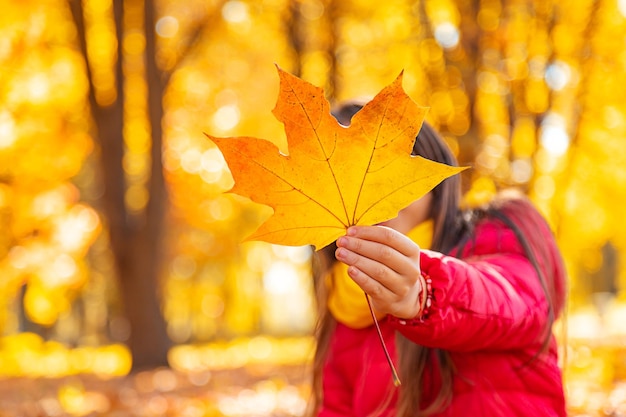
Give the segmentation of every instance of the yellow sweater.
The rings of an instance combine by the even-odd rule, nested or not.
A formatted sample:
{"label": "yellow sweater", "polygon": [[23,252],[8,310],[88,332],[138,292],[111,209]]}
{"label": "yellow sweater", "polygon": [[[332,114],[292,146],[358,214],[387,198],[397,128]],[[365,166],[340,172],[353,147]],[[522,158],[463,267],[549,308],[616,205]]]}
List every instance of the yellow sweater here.
{"label": "yellow sweater", "polygon": [[[329,293],[327,304],[330,311],[334,318],[338,321],[349,327],[357,329],[366,327],[373,324],[373,320],[371,316],[363,290],[350,278],[347,272],[347,265],[341,262],[336,262],[331,271],[327,276],[326,283]],[[433,222],[430,220],[419,224],[406,235],[424,249],[428,249],[432,241],[433,229]],[[381,319],[385,314],[376,313],[377,319]]]}

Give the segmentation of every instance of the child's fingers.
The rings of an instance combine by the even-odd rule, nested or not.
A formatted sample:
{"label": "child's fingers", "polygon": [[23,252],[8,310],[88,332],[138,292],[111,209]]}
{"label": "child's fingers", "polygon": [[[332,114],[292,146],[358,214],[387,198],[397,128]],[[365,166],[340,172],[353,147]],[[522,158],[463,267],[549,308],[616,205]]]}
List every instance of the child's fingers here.
{"label": "child's fingers", "polygon": [[405,235],[391,228],[383,226],[353,226],[348,229],[347,236],[375,242],[381,243],[394,249],[406,256],[412,257],[419,253],[419,247],[409,238]]}
{"label": "child's fingers", "polygon": [[[370,263],[370,267],[367,272],[368,274],[372,273],[377,278],[383,274],[377,274],[375,269],[380,269],[384,266],[398,273],[402,273],[406,268],[406,257],[392,247],[376,242],[353,237],[345,236],[338,239],[337,244],[338,248],[345,248],[355,255],[351,257],[360,256],[375,261],[375,263]],[[361,265],[356,265],[361,268]]]}
{"label": "child's fingers", "polygon": [[[393,302],[394,294],[393,288],[386,287],[385,282],[393,284],[393,280],[388,277],[389,274],[396,274],[383,266],[377,265],[369,259],[360,257],[355,263],[359,265],[349,265],[348,274],[359,286],[365,292],[380,303],[386,301]],[[346,251],[345,249],[339,249],[339,257],[343,257]],[[375,279],[372,272],[374,269],[378,275]],[[346,256],[350,256],[348,253]]]}
{"label": "child's fingers", "polygon": [[[385,256],[387,262],[382,262],[362,253],[369,251],[379,252],[374,246],[384,246],[373,242],[362,241],[358,246],[361,252],[355,252],[346,247],[341,246],[337,249],[336,256],[338,260],[348,265],[353,272],[349,274],[360,287],[374,298],[380,297],[392,301],[403,298],[415,284],[419,276],[419,267],[402,255],[394,251]],[[396,264],[395,268],[389,267]]]}
{"label": "child's fingers", "polygon": [[377,311],[405,318],[412,318],[420,311],[416,301],[421,287],[418,281],[398,274],[389,268],[371,259],[362,256],[340,247],[337,251],[336,255],[339,260],[349,265],[348,270],[349,275],[359,287],[371,297],[373,305]]}

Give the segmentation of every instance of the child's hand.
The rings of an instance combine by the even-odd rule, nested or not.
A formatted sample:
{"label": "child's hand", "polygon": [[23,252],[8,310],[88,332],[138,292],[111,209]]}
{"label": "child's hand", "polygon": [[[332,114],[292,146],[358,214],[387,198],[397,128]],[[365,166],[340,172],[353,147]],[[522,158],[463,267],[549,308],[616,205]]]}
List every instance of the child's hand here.
{"label": "child's hand", "polygon": [[416,317],[420,311],[419,295],[421,291],[420,270],[420,247],[406,236],[390,228],[382,226],[356,226],[348,229],[346,236],[340,237],[337,242],[336,258],[349,266],[348,273],[353,280],[370,296],[372,304],[376,311],[408,319]]}

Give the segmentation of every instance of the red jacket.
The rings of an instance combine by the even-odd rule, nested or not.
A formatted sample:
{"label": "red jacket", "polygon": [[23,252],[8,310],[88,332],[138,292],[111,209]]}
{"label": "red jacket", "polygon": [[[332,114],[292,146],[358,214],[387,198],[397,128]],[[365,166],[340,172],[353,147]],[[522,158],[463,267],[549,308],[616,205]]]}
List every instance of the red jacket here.
{"label": "red jacket", "polygon": [[[421,271],[432,278],[434,301],[427,318],[423,320],[402,320],[389,316],[380,321],[381,330],[395,364],[395,332],[399,331],[417,344],[448,350],[455,367],[452,403],[438,416],[457,417],[566,416],[561,372],[558,364],[556,343],[553,336],[547,350],[528,363],[541,349],[543,332],[548,320],[548,303],[537,274],[512,231],[498,221],[486,220],[477,226],[475,235],[458,258],[424,250],[421,255]],[[323,379],[324,398],[319,417],[337,417],[394,416],[398,388],[393,387],[390,370],[374,326],[355,330],[337,322],[324,370]],[[556,311],[561,311],[565,292],[564,273],[560,262],[541,262],[542,273],[554,283]],[[423,397],[427,404],[438,392],[437,372],[425,372]],[[549,257],[560,256],[548,227],[540,231],[552,249]]]}

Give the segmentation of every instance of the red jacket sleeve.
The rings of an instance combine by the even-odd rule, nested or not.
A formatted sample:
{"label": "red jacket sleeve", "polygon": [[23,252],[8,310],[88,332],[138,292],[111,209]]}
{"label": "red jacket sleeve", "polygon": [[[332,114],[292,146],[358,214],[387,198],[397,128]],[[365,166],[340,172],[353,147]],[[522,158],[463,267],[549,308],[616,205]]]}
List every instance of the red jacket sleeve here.
{"label": "red jacket sleeve", "polygon": [[540,280],[532,264],[526,257],[513,232],[498,223],[489,223],[480,227],[477,233],[473,254],[462,260],[430,251],[423,251],[421,255],[421,272],[432,279],[433,301],[427,317],[423,319],[403,320],[391,316],[390,321],[404,336],[421,345],[455,351],[461,351],[510,349],[540,345],[545,339],[549,318],[549,304]]}

